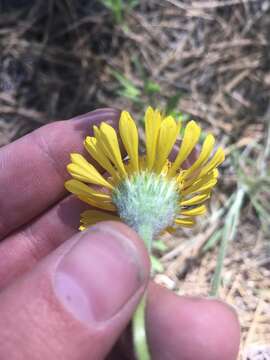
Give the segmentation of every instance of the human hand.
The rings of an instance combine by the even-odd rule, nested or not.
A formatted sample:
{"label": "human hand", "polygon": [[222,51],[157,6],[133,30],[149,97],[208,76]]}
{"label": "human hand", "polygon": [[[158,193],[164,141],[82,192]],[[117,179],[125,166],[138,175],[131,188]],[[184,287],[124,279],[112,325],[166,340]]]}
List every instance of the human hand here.
{"label": "human hand", "polygon": [[131,359],[130,348],[124,336],[119,340],[143,294],[148,286],[147,331],[153,360],[194,360],[236,360],[240,334],[237,316],[228,306],[217,300],[182,297],[149,282],[149,261],[147,252],[142,242],[133,231],[121,223],[109,222],[100,223],[84,232],[78,234],[79,215],[85,205],[65,192],[63,184],[68,176],[66,169],[70,152],[83,152],[82,145],[84,136],[90,133],[92,126],[106,120],[116,126],[120,112],[110,109],[102,109],[71,120],[53,123],[43,127],[5,147],[0,150],[0,240],[0,299],[0,358],[16,360],[22,359],[37,360],[57,359],[74,360],[115,359]]}

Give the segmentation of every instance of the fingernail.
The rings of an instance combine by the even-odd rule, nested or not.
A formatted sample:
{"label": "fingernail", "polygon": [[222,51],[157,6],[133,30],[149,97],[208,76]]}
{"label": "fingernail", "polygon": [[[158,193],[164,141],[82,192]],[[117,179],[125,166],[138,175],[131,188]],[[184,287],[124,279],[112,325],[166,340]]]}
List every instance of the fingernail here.
{"label": "fingernail", "polygon": [[146,276],[139,251],[130,239],[115,230],[111,231],[107,229],[104,231],[97,227],[85,232],[72,248],[62,259],[58,265],[55,274],[55,279],[54,283],[56,295],[60,301],[75,317],[84,322],[102,322],[108,320],[118,313],[123,307],[133,296],[141,288]]}

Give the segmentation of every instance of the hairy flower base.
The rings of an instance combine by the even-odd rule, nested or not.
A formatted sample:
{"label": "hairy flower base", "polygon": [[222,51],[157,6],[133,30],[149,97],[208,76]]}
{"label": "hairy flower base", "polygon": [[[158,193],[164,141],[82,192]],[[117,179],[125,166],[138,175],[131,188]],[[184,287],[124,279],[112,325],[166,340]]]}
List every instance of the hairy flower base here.
{"label": "hairy flower base", "polygon": [[155,235],[159,233],[167,227],[172,225],[178,213],[180,208],[179,204],[180,196],[177,190],[177,185],[175,181],[167,179],[162,175],[158,175],[144,170],[143,172],[135,174],[121,182],[117,188],[115,188],[112,194],[112,202],[117,206],[119,217],[128,225],[138,232],[140,232],[140,229],[148,227],[152,231],[152,235]]}

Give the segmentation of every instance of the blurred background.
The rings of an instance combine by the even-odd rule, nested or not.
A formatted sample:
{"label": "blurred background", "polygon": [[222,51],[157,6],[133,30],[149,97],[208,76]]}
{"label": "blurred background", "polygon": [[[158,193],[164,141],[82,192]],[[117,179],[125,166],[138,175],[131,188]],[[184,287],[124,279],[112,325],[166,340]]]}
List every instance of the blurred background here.
{"label": "blurred background", "polygon": [[227,158],[222,168],[219,185],[209,205],[209,214],[198,221],[195,229],[182,229],[173,236],[167,236],[156,246],[156,281],[181,294],[192,295],[217,295],[235,307],[239,315],[242,328],[241,360],[270,359],[270,127],[270,41],[270,0],[182,0],[35,0],[0,0],[0,147],[51,121],[70,118],[100,107],[109,106],[130,110],[139,123],[143,126],[143,112],[149,104],[186,121],[190,119],[199,120],[204,134],[211,130],[226,150]]}

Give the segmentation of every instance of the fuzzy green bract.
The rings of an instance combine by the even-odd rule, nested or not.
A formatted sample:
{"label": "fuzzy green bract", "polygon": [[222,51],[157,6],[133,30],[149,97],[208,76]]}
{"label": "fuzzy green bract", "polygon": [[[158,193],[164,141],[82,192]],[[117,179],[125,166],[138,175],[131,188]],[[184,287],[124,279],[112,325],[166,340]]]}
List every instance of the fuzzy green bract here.
{"label": "fuzzy green bract", "polygon": [[169,180],[163,176],[145,171],[133,175],[122,182],[119,185],[114,191],[112,195],[112,202],[116,205],[120,218],[132,228],[140,233],[142,229],[147,229],[153,233],[148,235],[155,235],[159,233],[167,227],[173,224],[175,218],[179,211],[179,195],[176,184],[174,180]]}

